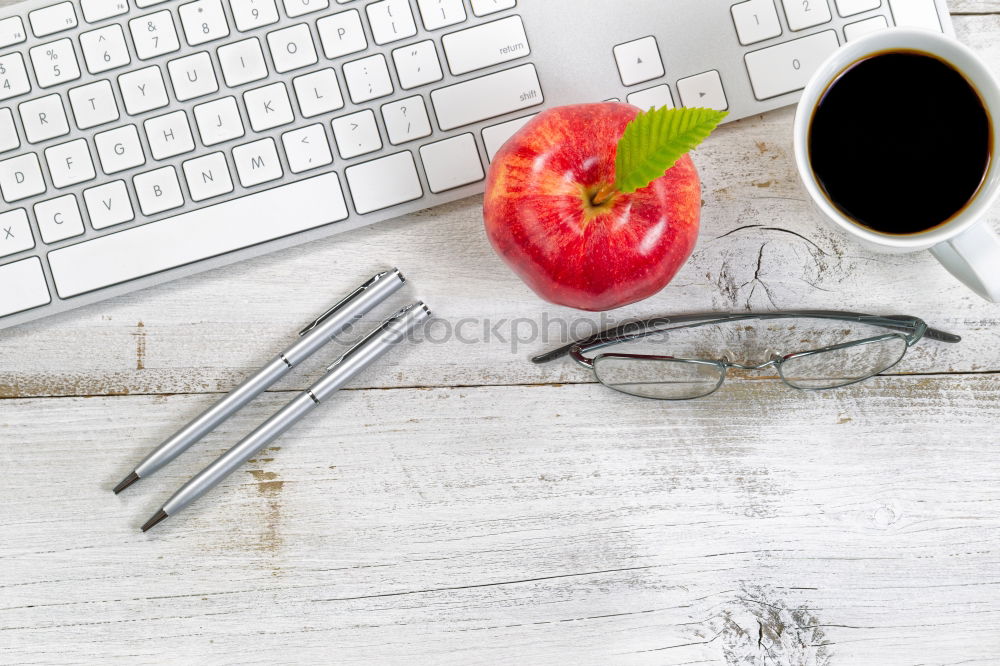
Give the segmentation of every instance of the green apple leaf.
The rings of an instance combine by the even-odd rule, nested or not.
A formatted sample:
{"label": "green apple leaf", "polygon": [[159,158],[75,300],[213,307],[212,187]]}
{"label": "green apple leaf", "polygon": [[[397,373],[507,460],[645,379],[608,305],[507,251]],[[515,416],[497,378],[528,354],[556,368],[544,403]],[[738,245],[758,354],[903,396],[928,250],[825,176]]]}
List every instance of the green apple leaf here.
{"label": "green apple leaf", "polygon": [[704,108],[686,108],[670,109],[662,107],[639,113],[628,125],[618,143],[615,164],[615,189],[623,193],[631,193],[646,186],[669,169],[685,154],[701,143],[718,125],[726,117],[727,113]]}

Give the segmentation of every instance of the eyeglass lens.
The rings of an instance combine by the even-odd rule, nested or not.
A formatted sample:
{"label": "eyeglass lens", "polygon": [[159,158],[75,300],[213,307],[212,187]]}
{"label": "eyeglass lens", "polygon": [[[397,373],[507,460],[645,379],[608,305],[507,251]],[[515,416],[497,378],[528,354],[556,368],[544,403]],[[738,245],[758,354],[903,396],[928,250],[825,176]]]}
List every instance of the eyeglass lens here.
{"label": "eyeglass lens", "polygon": [[[713,392],[722,382],[726,372],[721,364],[685,363],[681,360],[719,361],[723,359],[749,366],[761,365],[773,359],[846,343],[866,341],[862,344],[840,347],[827,351],[790,357],[781,364],[780,378],[795,388],[813,390],[846,385],[882,372],[896,364],[906,352],[906,339],[900,335],[893,335],[885,328],[857,322],[793,318],[779,320],[741,321],[699,325],[663,331],[643,339],[606,347],[595,360],[594,369],[599,380],[613,389],[638,396],[670,400],[698,398]],[[674,357],[673,361],[621,358],[616,354],[642,354]],[[754,372],[756,377],[780,377],[773,365]]]}

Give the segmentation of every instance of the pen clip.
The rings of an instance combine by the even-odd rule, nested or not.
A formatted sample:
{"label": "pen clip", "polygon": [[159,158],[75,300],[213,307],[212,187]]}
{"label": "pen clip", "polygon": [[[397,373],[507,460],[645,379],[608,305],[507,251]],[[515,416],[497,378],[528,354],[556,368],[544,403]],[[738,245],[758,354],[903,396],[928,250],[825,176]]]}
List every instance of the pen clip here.
{"label": "pen clip", "polygon": [[304,336],[313,330],[321,324],[327,319],[381,279],[394,272],[399,272],[398,271],[385,271],[377,274],[365,283],[356,289],[326,311],[299,332],[299,337]]}
{"label": "pen clip", "polygon": [[423,301],[419,301],[402,308],[382,322],[378,327],[349,349],[339,358],[326,368],[328,372],[342,363],[365,347],[369,341],[383,334],[388,329],[399,323],[409,312],[418,308],[422,308],[430,317],[431,311]]}

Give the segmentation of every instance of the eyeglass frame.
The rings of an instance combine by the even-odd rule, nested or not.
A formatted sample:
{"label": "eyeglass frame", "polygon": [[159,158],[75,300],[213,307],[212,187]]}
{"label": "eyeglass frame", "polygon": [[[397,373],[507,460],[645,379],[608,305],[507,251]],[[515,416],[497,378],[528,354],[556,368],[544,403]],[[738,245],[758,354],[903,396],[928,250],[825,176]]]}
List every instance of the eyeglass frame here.
{"label": "eyeglass frame", "polygon": [[[626,392],[609,385],[598,379],[604,385],[629,395],[660,400],[685,400],[706,397],[716,392],[723,385],[729,369],[758,370],[774,366],[782,382],[791,388],[802,391],[819,391],[845,387],[871,378],[893,367],[903,359],[908,349],[925,337],[946,343],[959,343],[962,337],[929,326],[920,318],[908,315],[879,316],[859,313],[822,310],[804,310],[754,314],[750,313],[709,313],[680,315],[628,322],[532,358],[532,363],[541,364],[568,355],[578,364],[596,373],[595,362],[602,358],[611,358],[664,361],[712,366],[718,368],[720,373],[719,381],[711,390],[699,395],[679,398],[644,396]],[[809,350],[785,354],[756,365],[736,363],[724,358],[715,360],[703,359],[683,359],[670,356],[638,354],[600,354],[592,358],[585,357],[585,353],[663,332],[714,324],[753,320],[760,321],[792,318],[807,318],[862,323],[891,329],[898,331]],[[787,361],[821,353],[873,343],[894,338],[904,339],[905,344],[902,354],[895,362],[877,372],[833,386],[817,387],[804,387],[793,384],[782,374],[781,367]],[[635,327],[641,328],[638,332],[627,332]],[[686,324],[678,327],[671,324]]]}

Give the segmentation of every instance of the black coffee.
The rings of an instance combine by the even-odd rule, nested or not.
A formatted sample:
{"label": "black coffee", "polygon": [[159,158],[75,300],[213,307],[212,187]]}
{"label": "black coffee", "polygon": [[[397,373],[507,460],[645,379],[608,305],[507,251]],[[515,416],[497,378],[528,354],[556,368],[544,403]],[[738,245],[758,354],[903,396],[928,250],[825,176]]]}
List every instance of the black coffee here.
{"label": "black coffee", "polygon": [[880,53],[853,64],[830,85],[814,112],[809,137],[810,160],[815,176],[832,204],[861,225],[887,234],[910,234],[924,231],[947,221],[968,204],[980,188],[990,164],[991,128],[989,114],[978,94],[965,77],[945,61],[922,53],[905,51]]}

